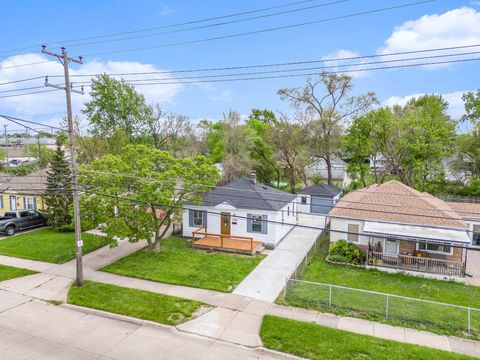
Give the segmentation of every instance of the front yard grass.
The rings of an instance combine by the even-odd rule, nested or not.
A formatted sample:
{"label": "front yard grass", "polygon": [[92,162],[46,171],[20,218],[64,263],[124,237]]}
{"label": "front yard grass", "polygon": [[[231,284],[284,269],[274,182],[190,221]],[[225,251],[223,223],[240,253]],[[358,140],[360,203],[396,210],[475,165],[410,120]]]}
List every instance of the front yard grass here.
{"label": "front yard grass", "polygon": [[[279,302],[336,314],[357,317],[397,325],[406,326],[443,334],[476,338],[480,337],[480,311],[471,310],[471,334],[468,336],[468,311],[464,309],[391,297],[389,298],[388,321],[386,317],[386,297],[382,295],[371,294],[332,287],[331,294],[329,287],[293,281],[288,288],[286,299]],[[304,270],[301,280],[319,283],[337,285],[352,288],[379,292],[475,308],[480,308],[480,287],[465,285],[457,282],[437,280],[417,277],[399,273],[388,273],[373,269],[367,269],[333,265],[329,264],[325,261],[325,252],[318,251]]]}
{"label": "front yard grass", "polygon": [[176,325],[190,319],[195,312],[204,304],[200,302],[185,299],[151,292],[90,281],[85,281],[83,287],[79,288],[74,285],[70,288],[67,300],[69,304],[92,308],[128,316],[156,322],[169,325]]}
{"label": "front yard grass", "polygon": [[259,255],[249,256],[220,253],[209,253],[195,250],[183,239],[172,237],[161,240],[161,252],[155,253],[149,252],[144,249],[137,252],[103,268],[102,271],[159,282],[209,289],[225,292],[231,292],[261,261],[264,257]]}
{"label": "front yard grass", "polygon": [[[32,260],[54,263],[64,263],[75,258],[75,241],[73,232],[60,232],[50,228],[42,228],[36,230],[6,238],[0,240],[0,255],[4,255]],[[108,244],[106,238],[86,233],[82,233],[83,247],[84,254],[88,253]]]}
{"label": "front yard grass", "polygon": [[20,268],[19,268],[3,265],[0,264],[0,281],[3,281],[18,277],[20,277],[34,274],[37,272],[29,270]]}
{"label": "front yard grass", "polygon": [[302,357],[312,359],[380,359],[399,360],[403,359],[430,360],[460,360],[473,359],[472,357],[410,344],[375,338],[370,336],[356,334],[336,329],[329,328],[314,324],[265,315],[260,333],[264,346],[270,349],[291,354]]}

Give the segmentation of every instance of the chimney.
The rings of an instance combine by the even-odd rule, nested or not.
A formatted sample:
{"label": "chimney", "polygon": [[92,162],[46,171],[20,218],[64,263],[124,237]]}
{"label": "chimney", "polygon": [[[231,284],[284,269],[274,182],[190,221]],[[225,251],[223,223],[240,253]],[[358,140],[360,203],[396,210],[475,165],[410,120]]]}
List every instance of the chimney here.
{"label": "chimney", "polygon": [[250,174],[250,181],[253,183],[251,184],[256,184],[257,180],[256,173],[256,171],[252,171]]}

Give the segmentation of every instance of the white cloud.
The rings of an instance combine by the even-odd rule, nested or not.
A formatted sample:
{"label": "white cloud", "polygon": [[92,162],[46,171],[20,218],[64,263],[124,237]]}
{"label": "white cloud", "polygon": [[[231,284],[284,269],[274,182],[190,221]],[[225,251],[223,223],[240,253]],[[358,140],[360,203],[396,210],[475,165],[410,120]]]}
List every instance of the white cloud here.
{"label": "white cloud", "polygon": [[[449,93],[439,94],[437,95],[441,95],[449,104],[448,113],[451,117],[458,120],[465,113],[464,104],[462,99],[463,93],[470,91],[468,90],[464,91],[458,91]],[[393,96],[389,98],[382,102],[382,106],[390,106],[399,105],[403,106],[410,100],[425,95],[424,93],[418,93],[401,97],[399,96]]]}
{"label": "white cloud", "polygon": [[336,59],[348,58],[352,58],[360,56],[359,53],[344,49],[340,49],[334,53],[332,53],[322,57],[322,60],[327,60],[324,64],[329,67],[333,66],[334,67],[325,69],[325,71],[333,71],[356,70],[346,73],[346,74],[357,78],[366,76],[367,72],[362,70],[364,67],[356,65],[356,66],[349,67],[346,65],[357,64],[361,64],[365,61],[353,60],[338,60]]}
{"label": "white cloud", "polygon": [[177,10],[174,9],[169,7],[170,6],[163,5],[160,10],[159,13],[161,16],[165,16],[173,13]]}
{"label": "white cloud", "polygon": [[[480,43],[480,13],[472,8],[463,7],[448,11],[442,14],[425,15],[418,19],[414,20],[410,20],[395,28],[393,32],[385,42],[385,46],[377,51],[381,54],[429,49],[460,46],[476,44]],[[460,59],[463,57],[452,57],[450,59]],[[453,53],[445,51],[443,54]],[[441,61],[433,59],[428,61]],[[462,58],[472,57],[467,55]]]}
{"label": "white cloud", "polygon": [[[0,83],[47,75],[63,75],[63,69],[58,61],[50,60],[38,54],[26,54],[10,57],[0,63]],[[60,91],[14,97],[0,98],[0,106],[2,112],[34,116],[41,114],[65,111],[65,93]],[[122,73],[162,71],[153,65],[136,62],[121,62],[111,61],[103,62],[94,60],[79,66],[73,66],[69,74],[74,75],[106,73]],[[172,102],[184,86],[180,84],[157,84],[146,86],[137,86],[136,89],[143,94],[149,103],[159,103],[163,104]],[[0,86],[0,91],[13,90],[43,85],[44,79],[39,79],[30,81]],[[72,94],[73,109],[75,114],[79,114],[84,102],[89,100],[89,88],[85,87],[85,95]],[[129,80],[138,79],[169,78],[169,74],[159,74],[157,75],[140,75],[124,77]],[[47,61],[37,65],[1,69],[1,68],[42,61]],[[52,124],[58,122],[58,114],[56,117],[46,118],[41,122]],[[90,77],[79,77],[71,76],[72,82],[89,81]],[[49,82],[59,84],[63,83],[63,77],[50,77]],[[0,97],[3,96],[23,93],[23,91],[8,93],[0,93]],[[24,91],[26,92],[48,90],[52,88],[42,88]]]}

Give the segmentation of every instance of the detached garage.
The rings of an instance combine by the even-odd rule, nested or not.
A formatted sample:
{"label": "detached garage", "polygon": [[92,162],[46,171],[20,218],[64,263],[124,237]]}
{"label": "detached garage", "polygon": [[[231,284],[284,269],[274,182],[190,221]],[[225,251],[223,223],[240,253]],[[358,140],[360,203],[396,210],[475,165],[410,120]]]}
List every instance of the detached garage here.
{"label": "detached garage", "polygon": [[318,184],[306,188],[299,192],[300,199],[300,203],[297,209],[301,212],[306,212],[318,214],[328,214],[330,210],[334,207],[335,203],[338,201],[343,190],[340,188],[324,184]]}

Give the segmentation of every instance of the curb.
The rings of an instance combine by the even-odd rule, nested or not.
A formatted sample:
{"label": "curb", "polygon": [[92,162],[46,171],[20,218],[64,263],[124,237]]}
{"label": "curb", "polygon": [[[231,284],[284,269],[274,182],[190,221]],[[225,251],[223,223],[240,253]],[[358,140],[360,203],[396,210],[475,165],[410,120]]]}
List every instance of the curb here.
{"label": "curb", "polygon": [[181,330],[174,326],[162,324],[147,320],[144,320],[128,316],[90,308],[64,303],[58,306],[68,309],[84,313],[83,314],[100,316],[106,318],[125,322],[140,326],[150,326],[161,329],[168,330],[173,333],[179,333],[204,339],[214,340],[222,343],[226,343],[235,346],[240,346],[244,348],[250,349],[260,356],[265,355],[271,356],[277,359],[294,360],[303,360],[304,358],[299,357],[289,354],[280,352],[262,347],[251,347],[219,339],[199,335]]}

